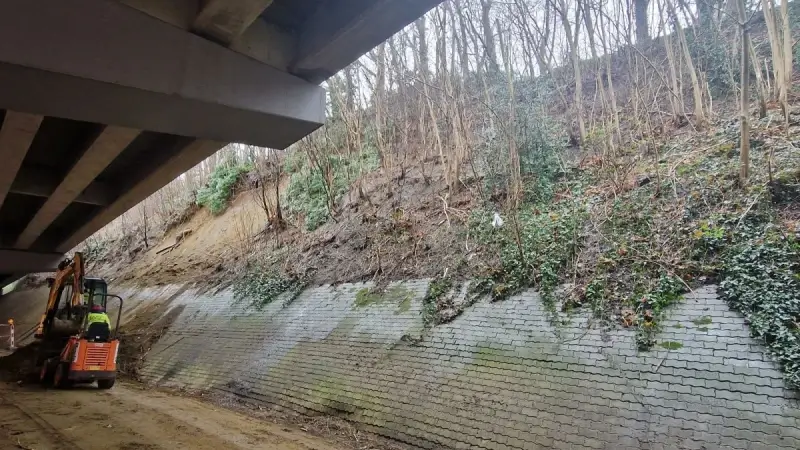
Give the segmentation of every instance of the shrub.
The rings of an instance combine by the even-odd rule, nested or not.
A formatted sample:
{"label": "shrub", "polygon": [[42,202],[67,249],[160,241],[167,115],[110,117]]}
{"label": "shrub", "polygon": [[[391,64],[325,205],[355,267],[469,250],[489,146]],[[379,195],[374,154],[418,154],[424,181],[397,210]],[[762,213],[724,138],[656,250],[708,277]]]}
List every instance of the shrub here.
{"label": "shrub", "polygon": [[327,161],[332,172],[332,186],[328,186],[322,172],[310,164],[304,152],[296,151],[290,153],[285,166],[286,172],[291,174],[283,202],[288,213],[303,216],[307,230],[312,231],[325,223],[331,214],[328,203],[328,189],[332,189],[332,197],[337,200],[346,193],[361,171],[368,172],[378,167],[378,158],[377,151],[370,147],[359,153],[348,155],[342,155],[330,154],[323,156]]}
{"label": "shrub", "polygon": [[708,27],[697,36],[693,33],[687,33],[687,41],[693,61],[697,69],[706,74],[708,84],[714,96],[727,94],[733,92],[739,81],[738,59],[735,53],[731,55],[731,47],[727,37],[712,27]]}
{"label": "shrub", "polygon": [[196,203],[200,206],[207,207],[215,215],[222,213],[226,209],[228,201],[233,193],[235,187],[241,176],[253,168],[248,164],[236,164],[228,162],[216,167],[210,176],[208,182],[197,192]]}
{"label": "shrub", "polygon": [[[500,124],[505,118],[505,113],[501,113],[501,117],[495,119],[492,126],[487,122],[481,132],[481,143],[477,149],[477,159],[485,170],[485,186],[488,191],[503,191],[508,187],[510,179],[510,160],[508,156],[510,137],[513,137],[520,159],[520,174],[524,182],[525,200],[529,202],[547,202],[552,198],[555,180],[559,167],[558,156],[568,145],[565,131],[545,113],[542,103],[548,89],[546,81],[526,81],[517,83],[515,94],[515,125],[504,130]],[[495,101],[495,111],[504,111],[508,109],[509,95],[507,82],[499,81],[492,87]]]}

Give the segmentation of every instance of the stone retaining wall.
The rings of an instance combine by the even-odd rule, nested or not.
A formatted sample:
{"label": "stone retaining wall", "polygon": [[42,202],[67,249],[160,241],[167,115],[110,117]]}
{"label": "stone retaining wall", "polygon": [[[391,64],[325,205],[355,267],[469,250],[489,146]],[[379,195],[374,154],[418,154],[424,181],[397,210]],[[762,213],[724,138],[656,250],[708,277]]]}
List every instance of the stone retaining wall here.
{"label": "stone retaining wall", "polygon": [[423,334],[421,311],[428,281],[418,280],[391,285],[382,297],[365,296],[368,285],[356,284],[310,288],[288,306],[279,301],[259,311],[234,302],[230,291],[201,295],[175,286],[131,291],[134,306],[176,295],[172,304],[186,306],[170,331],[151,349],[143,372],[147,381],[168,386],[209,390],[240,396],[252,401],[311,414],[329,414],[344,417],[373,432],[422,448],[483,448],[488,449],[581,448],[633,449],[800,448],[800,408],[793,392],[785,389],[780,372],[749,334],[743,319],[717,298],[713,286],[697,290],[675,307],[658,340],[674,348],[637,353],[632,329],[601,329],[584,313],[558,317],[554,328],[536,293],[530,291],[501,303],[478,302],[450,324],[441,325]]}

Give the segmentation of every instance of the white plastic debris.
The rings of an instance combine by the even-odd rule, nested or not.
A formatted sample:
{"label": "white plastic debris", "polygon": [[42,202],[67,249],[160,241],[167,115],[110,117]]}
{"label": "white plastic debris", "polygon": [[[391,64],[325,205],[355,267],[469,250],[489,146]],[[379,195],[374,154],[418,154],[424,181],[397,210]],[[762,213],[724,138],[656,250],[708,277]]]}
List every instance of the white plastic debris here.
{"label": "white plastic debris", "polygon": [[499,228],[503,226],[503,219],[500,217],[499,213],[495,212],[494,217],[492,222],[492,226],[495,228]]}

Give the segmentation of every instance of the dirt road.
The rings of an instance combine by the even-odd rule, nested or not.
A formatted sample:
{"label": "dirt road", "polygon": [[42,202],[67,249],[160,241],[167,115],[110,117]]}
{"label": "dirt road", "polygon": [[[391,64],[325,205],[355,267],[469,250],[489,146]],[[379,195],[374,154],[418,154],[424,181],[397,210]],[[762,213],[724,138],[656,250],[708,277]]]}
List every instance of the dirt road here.
{"label": "dirt road", "polygon": [[35,386],[18,386],[12,383],[0,383],[0,450],[13,449],[44,450],[107,449],[138,450],[161,449],[215,449],[338,450],[342,448],[298,430],[252,418],[193,399],[141,388],[137,384],[119,383],[111,391],[100,392],[94,388],[78,388],[71,390],[44,390]]}

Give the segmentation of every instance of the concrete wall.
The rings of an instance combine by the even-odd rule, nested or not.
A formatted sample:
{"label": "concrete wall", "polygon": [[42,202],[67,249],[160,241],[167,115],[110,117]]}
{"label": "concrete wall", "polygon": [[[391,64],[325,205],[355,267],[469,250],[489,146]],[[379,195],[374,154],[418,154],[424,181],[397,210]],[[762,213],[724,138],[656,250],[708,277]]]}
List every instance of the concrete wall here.
{"label": "concrete wall", "polygon": [[427,281],[419,280],[390,286],[386,296],[359,306],[357,297],[366,284],[311,288],[286,307],[278,302],[258,311],[235,304],[229,291],[199,295],[190,289],[182,293],[178,287],[132,291],[134,305],[177,294],[172,305],[186,305],[171,331],[151,350],[143,373],[148,381],[166,386],[206,389],[236,395],[258,403],[286,408],[309,414],[336,414],[360,424],[366,429],[422,448],[477,448],[498,449],[557,448],[772,448],[800,448],[800,408],[793,392],[786,390],[777,367],[766,357],[762,347],[750,338],[744,320],[716,297],[714,287],[697,290],[674,309],[659,340],[681,343],[682,348],[636,353],[632,330],[601,329],[582,313],[559,317],[560,325],[552,326],[537,295],[531,291],[500,303],[479,302],[452,323],[435,327],[419,341],[423,328],[420,314]]}

